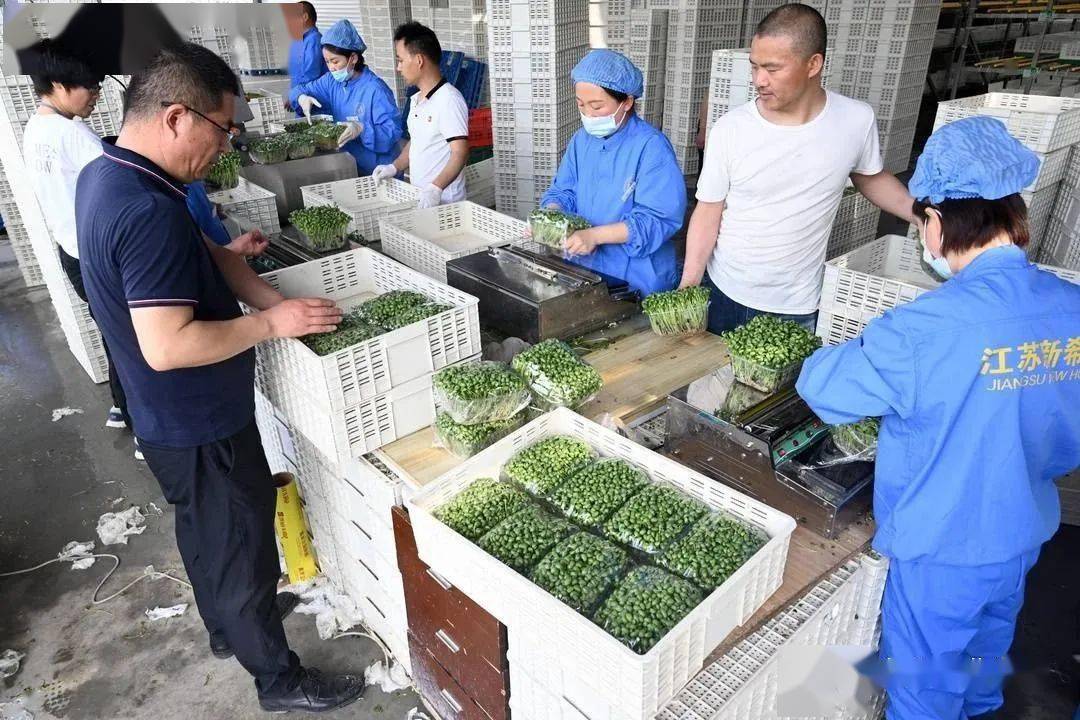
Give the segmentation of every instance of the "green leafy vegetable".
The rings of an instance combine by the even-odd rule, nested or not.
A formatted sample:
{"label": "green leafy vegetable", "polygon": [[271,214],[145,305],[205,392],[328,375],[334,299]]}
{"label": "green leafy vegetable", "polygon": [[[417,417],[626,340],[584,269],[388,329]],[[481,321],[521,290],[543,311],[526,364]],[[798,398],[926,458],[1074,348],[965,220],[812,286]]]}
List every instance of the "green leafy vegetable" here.
{"label": "green leafy vegetable", "polygon": [[695,583],[709,592],[720,585],[757,552],[769,540],[762,532],[723,514],[710,514],[698,521],[685,536],[674,543],[658,560],[659,564]]}
{"label": "green leafy vegetable", "polygon": [[869,417],[855,423],[830,427],[830,433],[835,444],[845,455],[857,457],[861,459],[872,460],[876,457],[877,440],[880,428],[880,420],[875,417]]}
{"label": "green leafy vegetable", "polygon": [[406,312],[430,302],[427,297],[420,293],[409,290],[391,290],[365,302],[359,306],[358,311],[368,322],[381,326],[385,326],[394,321],[394,318]]}
{"label": "green leafy vegetable", "polygon": [[526,415],[523,411],[507,419],[469,425],[457,423],[448,413],[439,411],[436,416],[435,429],[437,438],[451,453],[460,458],[468,458],[501,439],[523,425],[526,419]]}
{"label": "green leafy vegetable", "polygon": [[452,417],[458,423],[472,424],[505,419],[518,413],[527,405],[530,395],[525,381],[505,364],[493,362],[472,362],[447,367],[434,375],[433,382],[436,404]]}
{"label": "green leafy vegetable", "polygon": [[277,164],[287,160],[289,144],[286,135],[280,134],[255,140],[250,143],[248,149],[252,161],[264,165]]}
{"label": "green leafy vegetable", "polygon": [[364,342],[384,333],[383,329],[364,321],[356,312],[344,314],[335,332],[313,334],[302,337],[301,341],[310,348],[318,355],[325,356],[359,343]]}
{"label": "green leafy vegetable", "polygon": [[239,183],[239,171],[241,164],[241,155],[235,151],[229,151],[221,154],[208,171],[206,178],[208,182],[224,190],[236,188]]}
{"label": "green leafy vegetable", "polygon": [[343,127],[333,123],[320,123],[312,126],[311,134],[314,139],[316,146],[319,150],[330,151],[337,150],[339,140],[344,131]]}
{"label": "green leafy vegetable", "polygon": [[399,314],[388,319],[385,323],[384,327],[389,331],[401,328],[439,314],[451,309],[451,306],[445,304],[434,302],[425,302],[425,303],[408,309]]}
{"label": "green leafy vegetable", "polygon": [[289,222],[295,226],[307,239],[315,251],[324,251],[339,248],[344,244],[344,235],[347,227],[352,217],[332,204],[306,207],[295,210],[289,215]]}
{"label": "green leafy vegetable", "polygon": [[722,335],[729,347],[735,379],[765,392],[772,392],[794,381],[804,359],[821,346],[821,339],[797,323],[767,315],[760,315],[753,318],[750,322]]}
{"label": "green leafy vegetable", "polygon": [[504,521],[482,537],[478,543],[479,547],[520,573],[526,574],[558,543],[576,531],[575,527],[565,520],[555,517],[538,507],[530,506]]}
{"label": "green leafy vegetable", "polygon": [[603,387],[603,380],[593,367],[581,360],[565,342],[549,339],[537,344],[514,357],[512,367],[526,379],[535,398],[552,406],[577,407],[591,398]]}
{"label": "green leafy vegetable", "polygon": [[657,553],[674,540],[691,524],[707,513],[708,508],[702,503],[685,495],[673,487],[664,485],[651,485],[638,493],[617,511],[605,525],[603,531],[605,536],[649,553]]}
{"label": "green leafy vegetable", "polygon": [[501,522],[529,505],[529,498],[524,492],[508,483],[488,478],[477,479],[451,500],[435,510],[435,517],[460,534],[474,542]]}
{"label": "green leafy vegetable", "polygon": [[594,619],[604,630],[639,654],[644,654],[651,648],[703,600],[701,592],[691,584],[658,568],[645,566],[633,569],[619,584],[597,612]]}
{"label": "green leafy vegetable", "polygon": [[580,613],[589,615],[629,565],[630,557],[626,551],[603,539],[585,532],[578,532],[557,545],[533,570],[532,578],[535,583]]}
{"label": "green leafy vegetable", "polygon": [[596,459],[596,453],[585,443],[572,437],[562,436],[552,436],[539,441],[516,453],[504,467],[504,475],[533,493],[545,497],[549,496],[552,490],[578,470]]}
{"label": "green leafy vegetable", "polygon": [[540,243],[556,249],[562,249],[566,238],[576,231],[591,227],[590,223],[583,218],[579,216],[552,209],[536,209],[528,217],[533,240]]}
{"label": "green leafy vegetable", "polygon": [[643,300],[642,307],[648,317],[653,330],[657,335],[676,335],[701,332],[707,328],[710,291],[706,288],[698,286],[650,294]]}
{"label": "green leafy vegetable", "polygon": [[288,144],[288,158],[291,160],[301,159],[310,157],[315,154],[316,142],[314,136],[309,130],[304,132],[296,132],[287,134]]}
{"label": "green leafy vegetable", "polygon": [[580,470],[556,488],[551,495],[551,501],[571,519],[588,526],[599,527],[634,496],[649,484],[647,474],[623,460],[609,458],[600,460]]}

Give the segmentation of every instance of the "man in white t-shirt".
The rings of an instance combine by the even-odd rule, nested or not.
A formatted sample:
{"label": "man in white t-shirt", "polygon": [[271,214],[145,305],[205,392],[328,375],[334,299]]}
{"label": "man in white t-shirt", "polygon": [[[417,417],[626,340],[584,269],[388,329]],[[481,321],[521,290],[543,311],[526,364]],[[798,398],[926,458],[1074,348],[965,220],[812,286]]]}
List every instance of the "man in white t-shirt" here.
{"label": "man in white t-shirt", "polygon": [[[58,246],[60,263],[76,294],[86,303],[86,298],[79,261],[74,206],[76,182],[83,168],[102,154],[102,141],[84,121],[93,111],[99,96],[103,77],[93,71],[85,61],[59,50],[50,39],[37,44],[31,76],[41,103],[26,125],[23,137],[23,154],[28,176],[52,237]],[[126,397],[109,358],[109,380],[113,401],[106,423],[106,427],[131,428],[131,421],[126,408]],[[142,459],[136,441],[135,457]]]}
{"label": "man in white t-shirt", "polygon": [[439,65],[442,53],[438,38],[432,30],[417,22],[408,22],[397,28],[394,35],[398,71],[409,85],[415,85],[419,91],[410,98],[407,122],[410,139],[393,164],[376,166],[371,175],[379,182],[393,177],[410,168],[410,183],[422,190],[418,207],[425,208],[466,200],[466,191],[462,172],[468,159],[468,107],[461,93],[442,77]]}
{"label": "man in white t-shirt", "polygon": [[716,122],[709,135],[697,191],[698,203],[688,227],[686,258],[681,287],[705,283],[712,291],[708,329],[716,334],[748,322],[753,316],[764,313],[792,319],[813,330],[816,319],[827,243],[836,212],[849,177],[856,188],[879,208],[908,221],[912,219],[912,197],[893,175],[883,172],[874,113],[868,105],[825,90],[820,83],[826,43],[826,23],[816,9],[795,3],[775,9],[759,24],[751,45],[752,74],[760,98],[730,111]]}

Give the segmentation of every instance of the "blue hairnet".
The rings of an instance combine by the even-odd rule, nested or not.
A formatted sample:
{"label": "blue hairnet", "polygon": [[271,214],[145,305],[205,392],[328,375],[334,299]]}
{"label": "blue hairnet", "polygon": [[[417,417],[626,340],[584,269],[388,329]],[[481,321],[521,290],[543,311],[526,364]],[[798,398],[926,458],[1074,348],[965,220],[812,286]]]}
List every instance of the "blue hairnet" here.
{"label": "blue hairnet", "polygon": [[322,36],[322,44],[335,46],[342,49],[354,51],[361,54],[365,52],[367,46],[353,24],[347,19],[342,19],[333,24]]}
{"label": "blue hairnet", "polygon": [[624,55],[609,49],[594,49],[584,56],[572,70],[571,77],[574,82],[588,82],[609,90],[617,91],[639,99],[643,92],[643,77],[641,71]]}
{"label": "blue hairnet", "polygon": [[908,186],[909,191],[914,198],[937,203],[947,199],[979,198],[993,200],[1021,192],[1036,179],[1040,163],[1038,156],[1009,134],[1004,123],[998,119],[987,116],[973,116],[944,125],[932,134],[927,141]]}

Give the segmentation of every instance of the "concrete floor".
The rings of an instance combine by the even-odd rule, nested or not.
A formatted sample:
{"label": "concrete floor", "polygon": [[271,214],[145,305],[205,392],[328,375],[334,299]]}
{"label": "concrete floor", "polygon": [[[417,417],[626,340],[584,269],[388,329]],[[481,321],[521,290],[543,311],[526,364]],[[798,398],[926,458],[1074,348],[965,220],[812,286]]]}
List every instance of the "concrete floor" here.
{"label": "concrete floor", "polygon": [[[146,532],[123,545],[97,549],[121,556],[122,566],[101,595],[108,595],[141,574],[146,564],[184,576],[173,538],[172,515],[147,467],[133,461],[130,435],[103,427],[108,401],[107,387],[93,385],[68,351],[45,289],[26,290],[5,237],[0,235],[0,415],[5,432],[0,457],[0,571],[28,567],[53,557],[68,540],[97,540],[94,526],[102,513],[155,502],[165,510],[164,517],[148,517]],[[9,647],[27,655],[17,675],[0,682],[0,705],[18,698],[36,717],[87,720],[150,718],[157,720],[261,719],[250,678],[234,660],[218,661],[207,652],[206,636],[188,591],[168,581],[145,580],[122,597],[97,607],[90,605],[90,595],[112,562],[100,559],[92,569],[77,572],[57,564],[30,574],[0,580],[0,652]],[[1046,547],[1028,582],[1028,599],[1020,619],[1013,655],[1018,665],[1034,669],[1009,681],[1006,707],[994,720],[1070,720],[1080,700],[1080,528],[1064,526]],[[382,655],[371,641],[356,637],[319,641],[311,616],[294,615],[285,622],[290,641],[304,662],[322,669],[360,672]],[[326,717],[401,720],[420,700],[410,690],[389,695],[371,688],[360,702]],[[143,614],[147,608],[192,602],[184,617],[150,623]],[[85,410],[52,424],[52,409],[67,406]]]}
{"label": "concrete floor", "polygon": [[[154,502],[165,511],[163,517],[149,517],[145,533],[129,538],[129,544],[96,548],[120,556],[122,564],[101,595],[107,596],[141,574],[147,565],[185,577],[173,536],[173,515],[146,466],[133,460],[131,435],[103,427],[109,403],[107,386],[93,384],[69,352],[45,289],[26,290],[5,236],[0,236],[0,413],[4,435],[0,451],[0,572],[32,566],[54,557],[69,540],[97,540],[95,529],[100,514]],[[235,660],[214,660],[189,590],[166,580],[144,580],[123,596],[97,607],[89,603],[95,587],[113,563],[103,558],[87,571],[74,571],[58,563],[30,574],[0,579],[0,652],[8,648],[27,654],[17,675],[0,682],[0,704],[19,699],[36,719],[107,720],[126,718],[240,719],[268,717],[259,709],[252,681]],[[285,622],[290,642],[304,663],[324,670],[360,672],[383,655],[370,639],[353,637],[321,642],[312,616],[293,615]],[[321,717],[402,719],[420,700],[411,690],[388,695],[370,687],[361,700],[346,709]],[[185,616],[154,622],[144,618],[146,608],[191,603]],[[85,411],[51,423],[52,409],[67,406]]]}

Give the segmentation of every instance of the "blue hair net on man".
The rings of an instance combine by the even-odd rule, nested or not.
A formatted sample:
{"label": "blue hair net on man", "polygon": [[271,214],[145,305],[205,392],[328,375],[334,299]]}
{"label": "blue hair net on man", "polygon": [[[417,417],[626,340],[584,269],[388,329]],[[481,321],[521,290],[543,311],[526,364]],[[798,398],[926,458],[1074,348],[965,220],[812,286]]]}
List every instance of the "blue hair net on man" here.
{"label": "blue hair net on man", "polygon": [[908,186],[913,198],[938,203],[946,199],[961,199],[978,198],[994,200],[1021,192],[1036,179],[1040,163],[1038,156],[1010,135],[1004,123],[989,116],[973,116],[944,125],[932,134],[927,141]]}
{"label": "blue hair net on man", "polygon": [[365,52],[367,46],[353,24],[347,19],[342,19],[332,25],[322,36],[323,45],[331,45],[342,49],[354,51],[361,54]]}
{"label": "blue hair net on man", "polygon": [[643,93],[643,77],[641,71],[624,55],[609,49],[594,49],[584,56],[572,70],[571,77],[574,82],[588,82],[609,90],[617,91],[639,99]]}

